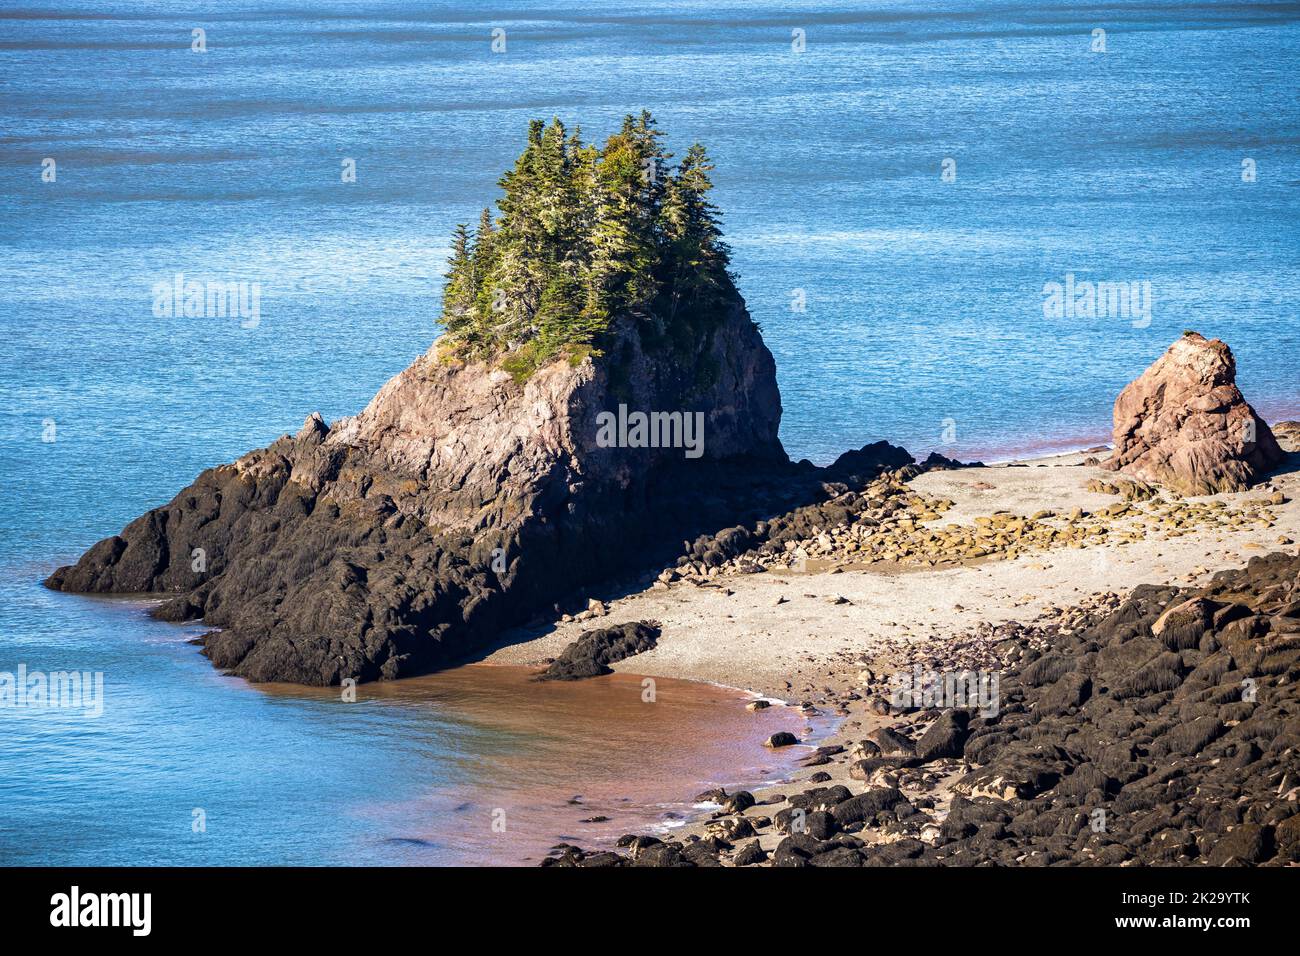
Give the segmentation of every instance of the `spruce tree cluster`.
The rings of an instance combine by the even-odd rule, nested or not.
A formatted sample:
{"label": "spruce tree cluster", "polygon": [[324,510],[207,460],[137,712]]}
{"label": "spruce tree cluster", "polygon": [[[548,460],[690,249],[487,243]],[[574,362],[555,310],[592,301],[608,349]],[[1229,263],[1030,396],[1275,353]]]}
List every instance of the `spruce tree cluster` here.
{"label": "spruce tree cluster", "polygon": [[454,354],[494,360],[522,379],[544,362],[566,351],[573,359],[599,348],[615,317],[628,316],[644,324],[643,331],[681,341],[702,332],[735,293],[716,208],[709,202],[711,164],[702,145],[693,145],[675,167],[661,144],[662,135],[648,111],[628,118],[601,148],[582,142],[579,129],[569,133],[559,119],[531,121],[524,151],[499,183],[503,191],[496,218],[485,208],[475,229],[461,223],[455,230],[441,316]]}

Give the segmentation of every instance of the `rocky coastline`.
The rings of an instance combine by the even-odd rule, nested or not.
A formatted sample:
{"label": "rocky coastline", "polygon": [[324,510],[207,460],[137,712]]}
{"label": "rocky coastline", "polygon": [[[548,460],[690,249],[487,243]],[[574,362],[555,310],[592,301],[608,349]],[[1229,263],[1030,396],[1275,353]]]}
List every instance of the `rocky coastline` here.
{"label": "rocky coastline", "polygon": [[[1181,563],[1192,586],[1163,581],[1083,594],[1074,604],[1050,606],[1035,615],[915,636],[887,620],[894,633],[878,641],[846,640],[859,650],[808,658],[775,693],[794,696],[805,713],[830,712],[844,720],[836,736],[806,749],[805,772],[777,787],[702,793],[714,809],[683,831],[627,834],[612,847],[555,846],[545,866],[1288,866],[1300,863],[1300,559],[1295,551],[1297,427],[1285,421],[1272,433],[1234,389],[1230,351],[1189,335],[1171,353],[1207,352],[1212,364],[1159,362],[1116,403],[1117,450],[1134,446],[1127,420],[1134,393],[1168,397],[1182,408],[1218,409],[1220,428],[1199,421],[1181,433],[1167,433],[1130,458],[1180,461],[1189,498],[1118,454],[1109,460],[1119,479],[1101,479],[1095,454],[1068,456],[1069,461],[1019,462],[952,485],[986,489],[999,502],[1013,468],[1062,469],[1048,480],[1070,503],[1110,498],[1104,507],[961,515],[970,505],[923,493],[915,466],[886,473],[861,489],[770,523],[774,533],[727,548],[729,539],[703,541],[655,586],[665,589],[706,590],[762,574],[794,592],[894,572],[925,588],[918,576],[968,574],[1004,561],[1025,571],[1003,579],[1028,582],[1061,552],[1095,552],[1104,581],[1132,581],[1124,565],[1165,570]],[[1234,539],[1262,553],[1219,571],[1189,561],[1188,547],[1222,546]],[[852,608],[864,587],[852,595],[805,593],[805,597]],[[1243,434],[1257,439],[1227,452],[1225,437]],[[1205,564],[1225,567],[1224,553],[1207,550]]]}
{"label": "rocky coastline", "polygon": [[[802,866],[1295,865],[1300,853],[1300,555],[1276,553],[1253,559],[1242,569],[1219,572],[1204,588],[1141,585],[1126,595],[1107,594],[1029,622],[994,625],[908,648],[890,663],[876,658],[857,688],[826,694],[819,706],[852,708],[858,718],[803,762],[815,771],[797,783],[766,791],[701,794],[719,808],[681,837],[630,833],[612,850],[558,845],[544,866]],[[995,708],[912,706],[929,702],[899,697],[896,676],[923,672],[944,675],[998,674]]]}
{"label": "rocky coastline", "polygon": [[[313,414],[298,432],[215,470],[51,575],[45,584],[61,592],[161,594],[158,618],[211,624],[201,649],[219,669],[252,680],[323,685],[404,677],[495,654],[504,643],[560,681],[641,668],[683,646],[673,622],[645,614],[615,622],[624,609],[584,596],[610,582],[632,580],[628,601],[730,597],[752,580],[771,614],[816,580],[818,606],[850,612],[863,600],[862,584],[908,574],[958,574],[1002,565],[1045,570],[1069,552],[1164,554],[1237,536],[1292,546],[1294,422],[1271,429],[1241,397],[1227,346],[1189,333],[1116,401],[1114,453],[1075,461],[1062,507],[970,509],[970,503],[926,488],[948,480],[978,496],[1015,467],[978,468],[933,455],[923,463],[882,441],[845,454],[827,468],[789,460],[777,439],[781,408],[772,358],[740,302],[686,357],[629,322],[617,323],[601,355],[559,358],[525,379],[435,346],[386,385],[362,413],[329,425]],[[1291,550],[1262,555],[1191,586],[1162,581],[1082,596],[1024,622],[1005,620],[857,648],[847,632],[822,664],[824,685],[803,685],[805,712],[831,711],[845,721],[839,735],[807,754],[805,790],[705,794],[719,809],[675,838],[630,833],[612,849],[558,845],[545,865],[1284,865],[1300,862],[1300,557]],[[698,460],[673,447],[610,447],[597,440],[599,414],[620,406],[702,414],[708,439]],[[899,703],[897,676],[925,672],[960,682],[995,674],[994,700]],[[551,654],[538,631],[584,630]],[[708,611],[711,630],[732,628],[733,614]],[[797,696],[798,667],[773,694]],[[859,581],[853,597],[825,587]],[[772,638],[795,656],[809,649]]]}

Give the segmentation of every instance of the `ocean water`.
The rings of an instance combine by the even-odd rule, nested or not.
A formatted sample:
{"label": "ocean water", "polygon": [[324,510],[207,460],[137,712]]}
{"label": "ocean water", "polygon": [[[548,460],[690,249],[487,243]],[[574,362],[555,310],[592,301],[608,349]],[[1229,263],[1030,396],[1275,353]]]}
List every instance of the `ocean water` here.
{"label": "ocean water", "polygon": [[[562,4],[355,2],[126,3],[38,0],[0,13],[0,465],[0,668],[103,670],[107,683],[104,717],[0,710],[0,860],[67,862],[437,862],[457,859],[440,829],[401,815],[445,800],[482,804],[474,780],[501,780],[532,742],[449,689],[366,703],[363,718],[309,695],[258,689],[216,675],[186,642],[195,630],[148,621],[140,604],[54,595],[37,586],[43,575],[187,484],[197,472],[295,429],[313,409],[331,419],[354,412],[433,338],[448,234],[496,195],[495,180],[517,153],[529,118],[556,115],[600,138],[626,113],[651,108],[678,153],[695,139],[708,145],[740,287],[778,362],[787,450],[820,462],[876,438],[959,456],[1001,457],[1104,440],[1113,396],[1187,327],[1226,339],[1237,355],[1241,388],[1268,418],[1300,412],[1300,312],[1299,5],[1294,3],[664,2],[649,10],[611,0]],[[258,319],[155,317],[153,287],[179,273],[191,279],[258,283]],[[1149,288],[1151,309],[1103,316],[1044,314],[1044,285],[1069,277]],[[207,843],[159,837],[197,806],[204,786],[239,808],[240,836]],[[684,775],[742,771],[742,749],[685,757]],[[523,685],[474,697],[539,714],[543,703]],[[555,758],[581,784],[600,768]],[[463,745],[480,760],[466,771]]]}

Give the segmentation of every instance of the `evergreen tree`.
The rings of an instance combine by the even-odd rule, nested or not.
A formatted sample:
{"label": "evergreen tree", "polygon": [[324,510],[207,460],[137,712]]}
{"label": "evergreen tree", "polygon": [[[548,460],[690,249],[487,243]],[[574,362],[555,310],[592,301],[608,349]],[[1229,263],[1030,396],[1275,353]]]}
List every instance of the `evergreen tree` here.
{"label": "evergreen tree", "polygon": [[606,311],[645,315],[658,291],[656,275],[660,260],[656,227],[656,208],[663,189],[663,163],[666,157],[659,146],[660,133],[647,112],[639,121],[627,115],[619,133],[609,138],[601,154],[597,172],[597,204],[593,235],[593,280],[605,301]]}
{"label": "evergreen tree", "polygon": [[669,167],[660,132],[649,112],[627,117],[601,149],[583,142],[580,130],[567,131],[560,119],[531,121],[524,150],[502,178],[497,220],[486,208],[472,237],[464,225],[456,227],[442,315],[450,338],[479,356],[496,359],[520,375],[568,347],[596,345],[618,315],[662,324],[680,324],[687,333],[698,333],[721,297],[730,293],[729,254],[719,227],[717,210],[709,200],[711,165],[702,146],[693,145],[675,171]]}
{"label": "evergreen tree", "polygon": [[477,322],[475,303],[476,290],[473,271],[472,254],[472,241],[467,225],[463,223],[457,225],[452,239],[452,254],[449,258],[443,297],[442,322],[447,331],[454,336],[473,335]]}
{"label": "evergreen tree", "polygon": [[495,269],[497,254],[497,243],[490,210],[485,208],[481,213],[478,229],[475,234],[471,260],[474,285],[474,329],[476,338],[483,338],[490,344],[487,332],[494,321],[495,314],[494,309],[495,295],[490,278]]}
{"label": "evergreen tree", "polygon": [[504,194],[498,205],[501,214],[496,242],[493,268],[486,278],[490,289],[490,313],[487,318],[494,336],[510,343],[519,343],[532,338],[535,333],[533,321],[545,282],[539,254],[542,250],[544,233],[540,215],[542,203],[539,171],[545,124],[539,119],[530,122],[526,148],[513,166],[499,181]]}
{"label": "evergreen tree", "polygon": [[661,218],[666,250],[670,314],[674,314],[684,303],[697,308],[710,306],[719,295],[730,290],[732,284],[728,271],[730,251],[723,241],[716,208],[707,197],[713,186],[708,174],[713,168],[702,145],[696,143],[691,146],[669,183],[661,209]]}

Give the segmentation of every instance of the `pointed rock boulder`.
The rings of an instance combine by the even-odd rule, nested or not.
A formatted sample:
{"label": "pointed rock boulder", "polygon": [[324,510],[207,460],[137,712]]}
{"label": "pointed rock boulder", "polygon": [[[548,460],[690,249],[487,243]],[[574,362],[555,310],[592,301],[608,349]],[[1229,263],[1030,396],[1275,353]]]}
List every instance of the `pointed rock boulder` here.
{"label": "pointed rock boulder", "polygon": [[1283,453],[1266,423],[1255,412],[1235,385],[1235,359],[1226,343],[1188,331],[1170,347],[1162,357],[1122,391],[1114,406],[1113,455],[1102,467],[1165,486],[1184,495],[1201,495],[1243,490],[1282,460]]}

